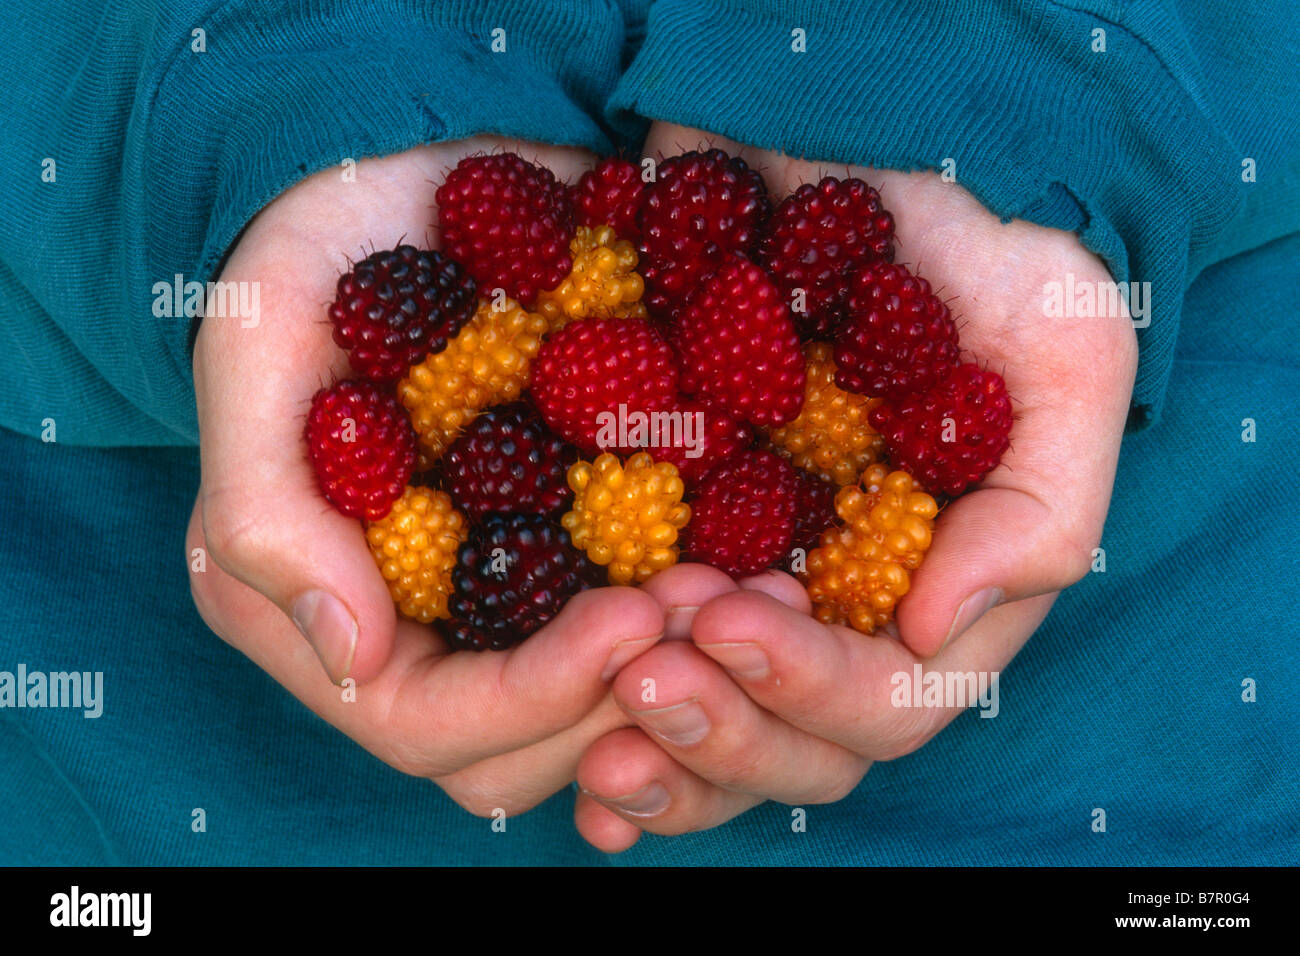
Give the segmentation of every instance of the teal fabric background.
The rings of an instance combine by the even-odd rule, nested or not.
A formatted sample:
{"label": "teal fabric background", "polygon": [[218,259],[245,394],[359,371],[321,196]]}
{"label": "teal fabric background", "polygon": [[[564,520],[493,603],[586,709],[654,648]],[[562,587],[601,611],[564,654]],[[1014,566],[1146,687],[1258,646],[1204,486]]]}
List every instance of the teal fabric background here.
{"label": "teal fabric background", "polygon": [[[0,709],[0,864],[355,864],[1300,863],[1300,585],[1294,481],[1300,469],[1300,349],[1295,334],[1300,268],[1297,84],[1300,12],[1291,4],[1135,2],[801,3],[297,3],[86,3],[30,5],[0,40],[9,103],[0,159],[14,182],[0,194],[0,669],[104,671],[104,713]],[[1142,341],[1139,431],[1127,437],[1104,539],[1108,566],[1070,590],[1002,679],[999,717],[966,714],[916,755],[874,767],[851,798],[809,811],[807,833],[791,833],[789,808],[770,804],[706,834],[643,841],[627,854],[607,859],[576,837],[567,790],[495,833],[424,781],[402,778],[321,722],[204,627],[189,599],[183,534],[199,479],[184,323],[160,323],[149,311],[152,283],[176,272],[206,280],[254,211],[304,174],[342,159],[485,130],[606,149],[636,136],[646,117],[671,119],[818,158],[927,168],[955,155],[961,180],[997,212],[1079,230],[1117,272],[1167,290]],[[790,28],[806,24],[811,47],[796,71],[788,67]],[[487,34],[503,24],[514,45],[510,61],[490,59]],[[1105,62],[1087,47],[1097,23],[1109,29]],[[207,29],[206,60],[190,55],[191,30]],[[46,416],[58,420],[58,443],[35,439]],[[40,181],[42,158],[58,160],[57,183]],[[1241,158],[1256,158],[1258,181],[1241,182]],[[1107,833],[1091,832],[1093,808],[1107,810]],[[207,832],[191,832],[192,809],[206,810]],[[1257,681],[1257,702],[1242,702],[1243,679]],[[1256,421],[1257,441],[1242,442],[1243,419]]]}

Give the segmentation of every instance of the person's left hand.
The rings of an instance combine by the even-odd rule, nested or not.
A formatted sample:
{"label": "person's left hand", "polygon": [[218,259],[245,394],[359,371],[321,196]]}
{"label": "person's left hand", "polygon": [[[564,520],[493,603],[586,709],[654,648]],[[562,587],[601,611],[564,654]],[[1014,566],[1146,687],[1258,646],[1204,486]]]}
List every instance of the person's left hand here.
{"label": "person's left hand", "polygon": [[643,585],[664,607],[667,639],[626,666],[612,685],[615,700],[637,726],[613,731],[592,744],[579,765],[575,822],[586,840],[609,853],[629,848],[643,831],[668,835],[715,827],[767,799],[794,805],[833,802],[853,791],[873,761],[900,757],[920,747],[966,708],[893,706],[894,674],[928,671],[990,674],[1003,670],[1046,616],[1058,592],[1087,574],[1104,523],[1136,367],[1136,340],[1128,315],[1048,320],[1042,311],[1044,284],[1072,274],[1078,283],[1111,282],[1107,268],[1071,234],[1018,221],[1003,223],[962,187],[932,174],[821,166],[747,148],[695,130],[659,125],[650,131],[646,155],[666,155],[716,144],[762,172],[775,199],[827,174],[857,176],[877,187],[897,222],[898,261],[915,266],[956,309],[964,350],[1003,373],[1017,412],[1010,451],[978,487],[948,505],[937,520],[932,547],[899,606],[897,621],[873,637],[815,621],[804,588],[790,576],[773,572],[737,582],[703,565],[678,565]]}
{"label": "person's left hand", "polygon": [[788,575],[773,571],[736,582],[715,568],[682,563],[660,573],[642,586],[665,607],[666,640],[625,666],[613,682],[613,699],[638,726],[613,731],[592,744],[579,763],[575,824],[585,839],[604,852],[620,852],[636,842],[642,831],[672,836],[717,826],[769,799],[796,806],[842,800],[857,786],[874,760],[889,760],[917,750],[965,708],[894,707],[894,673],[913,674],[914,665],[943,672],[998,672],[1011,660],[1051,607],[1054,594],[995,608],[959,640],[927,660],[912,652],[892,634],[865,636],[846,627],[824,625],[813,619],[804,586]]}

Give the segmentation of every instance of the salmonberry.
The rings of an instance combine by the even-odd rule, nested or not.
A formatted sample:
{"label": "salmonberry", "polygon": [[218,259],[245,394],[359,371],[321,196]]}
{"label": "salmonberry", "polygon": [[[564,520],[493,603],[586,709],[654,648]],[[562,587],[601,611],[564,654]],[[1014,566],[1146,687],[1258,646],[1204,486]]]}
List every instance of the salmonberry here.
{"label": "salmonberry", "polygon": [[473,314],[476,298],[476,284],[457,262],[436,251],[420,250],[406,244],[390,251],[377,252],[359,262],[338,281],[335,301],[329,309],[335,343],[348,352],[350,364],[357,374],[374,382],[393,382],[430,353],[440,351]]}
{"label": "salmonberry", "polygon": [[919,490],[911,477],[902,471],[889,472],[885,465],[873,465],[862,474],[859,485],[842,488],[836,496],[835,507],[844,524],[824,531],[818,547],[809,554],[804,578],[816,618],[826,624],[846,624],[866,634],[891,621],[897,602],[910,588],[910,573],[919,567],[931,543],[937,504],[932,497]]}
{"label": "salmonberry", "polygon": [[576,450],[550,431],[527,405],[521,402],[488,409],[475,418],[449,448],[441,460],[441,470],[446,488],[471,520],[477,520],[491,511],[551,514],[566,509],[572,497],[566,478],[568,467],[577,457]]}
{"label": "salmonberry", "polygon": [[595,227],[606,225],[611,227],[620,239],[635,241],[639,236],[637,217],[644,184],[639,166],[624,158],[608,156],[584,174],[571,192],[577,225]]}
{"label": "salmonberry", "polygon": [[641,235],[642,271],[648,288],[647,305],[653,314],[665,318],[677,311],[697,284],[731,255],[753,256],[762,227],[771,211],[762,178],[740,158],[716,150],[689,152],[659,162],[655,181],[645,186],[638,221]]}
{"label": "salmonberry", "polygon": [[880,404],[868,417],[886,442],[891,462],[909,472],[929,491],[954,497],[983,479],[1000,461],[1010,442],[1009,435],[1014,419],[1004,380],[996,373],[968,363],[953,367],[932,389]]}
{"label": "salmonberry", "polygon": [[404,616],[425,623],[448,616],[448,600],[452,590],[452,574],[458,549],[465,539],[467,526],[464,516],[456,511],[447,493],[422,487],[407,487],[388,515],[368,525],[366,532],[367,542],[396,605]]}
{"label": "salmonberry", "polygon": [[901,265],[881,263],[863,269],[853,277],[849,298],[849,315],[837,330],[835,340],[836,382],[841,388],[872,397],[894,398],[933,387],[958,361],[960,351],[956,327],[947,306],[931,291],[930,284]]}
{"label": "salmonberry", "polygon": [[894,222],[875,189],[861,180],[826,177],[816,184],[804,184],[780,204],[770,220],[761,245],[759,259],[788,302],[799,298],[802,308],[794,309],[797,324],[805,337],[829,336],[844,316],[851,275],[864,265],[893,259]]}
{"label": "salmonberry", "polygon": [[427,461],[437,460],[460,431],[484,407],[516,401],[530,380],[531,368],[546,329],[545,319],[507,298],[499,308],[488,300],[482,300],[474,317],[444,349],[413,368],[397,385],[397,396],[408,411]]}
{"label": "salmonberry", "polygon": [[713,566],[734,576],[755,574],[776,564],[787,556],[795,529],[797,501],[796,472],[786,460],[767,450],[753,450],[736,455],[711,470],[691,503],[691,519],[683,534],[683,550],[691,558]]}
{"label": "salmonberry", "polygon": [[835,385],[835,366],[832,356],[832,348],[828,343],[814,342],[805,345],[806,384],[804,402],[798,417],[769,431],[769,438],[773,445],[801,469],[821,476],[840,486],[854,482],[863,470],[883,457],[884,441],[868,424],[868,414],[881,401],[844,391]]}
{"label": "salmonberry", "polygon": [[572,510],[565,514],[561,522],[570,533],[575,546],[584,550],[594,563],[607,567],[610,584],[640,584],[654,573],[676,563],[679,551],[677,544],[678,534],[691,517],[690,507],[682,502],[685,487],[672,464],[656,463],[648,453],[633,454],[624,465],[614,454],[601,454],[594,462],[578,461],[569,470],[568,481],[575,494]]}
{"label": "salmonberry", "polygon": [[677,399],[678,372],[672,351],[652,323],[637,319],[610,319],[601,321],[572,323],[547,337],[538,354],[530,394],[549,427],[588,454],[604,450],[634,451],[637,443],[629,428],[641,423],[648,442],[649,415],[672,409]]}
{"label": "salmonberry", "polygon": [[506,295],[528,306],[539,292],[557,286],[570,269],[569,243],[573,233],[573,217],[567,189],[551,172],[511,152],[465,157],[448,175],[435,194],[443,248],[475,278],[483,294],[492,297],[494,289],[502,288]]}
{"label": "salmonberry", "polygon": [[631,242],[617,238],[609,226],[579,227],[572,243],[573,261],[570,273],[555,289],[540,293],[534,308],[546,318],[551,331],[556,331],[576,319],[623,317],[645,318],[646,312],[641,300],[645,284],[637,271],[638,257]]}
{"label": "salmonberry", "polygon": [[671,326],[670,340],[681,362],[681,391],[713,403],[735,416],[759,426],[771,426],[790,421],[798,415],[804,399],[805,373],[801,347],[788,308],[774,285],[757,265],[736,257],[725,264],[692,295]]}
{"label": "salmonberry", "polygon": [[324,496],[343,514],[373,520],[381,518],[402,494],[415,466],[415,438],[410,422],[392,396],[368,382],[346,380],[318,391],[313,397],[304,432],[309,455]]}
{"label": "salmonberry", "polygon": [[596,582],[597,572],[584,555],[571,546],[568,533],[540,514],[492,513],[472,528],[458,552],[452,576],[454,591],[449,603],[452,620],[443,625],[442,632],[453,648],[479,651],[508,649],[536,632],[558,614],[570,597]]}

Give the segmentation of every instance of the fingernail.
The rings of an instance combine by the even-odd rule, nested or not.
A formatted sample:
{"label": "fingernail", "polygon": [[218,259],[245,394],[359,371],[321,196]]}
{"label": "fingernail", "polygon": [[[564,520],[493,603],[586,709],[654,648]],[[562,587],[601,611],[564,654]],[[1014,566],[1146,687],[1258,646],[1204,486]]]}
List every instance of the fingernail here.
{"label": "fingernail", "polygon": [[629,662],[647,649],[649,645],[658,641],[662,635],[655,635],[650,637],[625,641],[615,644],[601,676],[602,681],[611,680]]}
{"label": "fingernail", "polygon": [[710,728],[708,717],[700,704],[693,700],[666,708],[651,710],[642,710],[633,712],[637,719],[641,720],[653,731],[669,743],[680,747],[689,746],[698,742],[706,736]]}
{"label": "fingernail", "polygon": [[961,603],[954,617],[952,624],[941,648],[945,647],[953,640],[972,626],[989,610],[998,604],[1004,596],[1000,588],[990,587],[981,590],[971,595]]}
{"label": "fingernail", "polygon": [[330,678],[336,684],[340,683],[350,674],[358,638],[358,625],[344,605],[335,597],[323,590],[313,590],[300,595],[292,604],[292,618],[316,653]]}
{"label": "fingernail", "polygon": [[627,814],[640,817],[651,817],[660,814],[667,808],[670,801],[670,794],[664,786],[656,781],[648,784],[631,795],[612,798],[608,798],[593,794],[591,795],[603,804]]}
{"label": "fingernail", "polygon": [[669,606],[665,613],[665,640],[682,640],[689,639],[694,616],[699,610],[700,606]]}
{"label": "fingernail", "polygon": [[756,680],[764,679],[769,675],[770,665],[766,653],[755,643],[745,642],[741,643],[716,643],[696,645],[730,672],[743,679]]}

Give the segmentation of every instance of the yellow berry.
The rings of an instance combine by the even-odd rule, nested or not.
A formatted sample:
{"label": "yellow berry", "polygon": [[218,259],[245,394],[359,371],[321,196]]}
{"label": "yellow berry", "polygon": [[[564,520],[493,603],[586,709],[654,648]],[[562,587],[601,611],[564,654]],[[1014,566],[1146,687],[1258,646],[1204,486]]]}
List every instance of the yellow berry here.
{"label": "yellow berry", "polygon": [[797,466],[842,486],[855,482],[864,469],[882,459],[885,441],[868,425],[868,414],[881,400],[851,393],[836,387],[832,345],[815,341],[805,346],[806,385],[804,402],[799,416],[792,421],[770,430],[769,437],[775,449],[784,454]]}
{"label": "yellow berry", "polygon": [[682,502],[685,489],[674,465],[664,462],[656,463],[648,453],[633,454],[625,463],[609,453],[598,456],[594,462],[578,461],[568,469],[568,483],[575,493],[573,507],[561,520],[575,547],[585,551],[593,562],[606,567],[611,584],[640,584],[656,572],[677,563],[677,535],[690,519],[690,507]]}
{"label": "yellow berry", "polygon": [[892,619],[896,603],[910,588],[910,572],[919,567],[931,543],[933,524],[938,509],[934,498],[920,491],[913,479],[903,471],[890,472],[883,464],[872,464],[862,474],[858,483],[839,490],[834,507],[844,524],[824,531],[817,547],[808,556],[806,570],[802,574],[817,619],[828,624],[845,624],[868,634]]}
{"label": "yellow berry", "polygon": [[575,319],[623,317],[646,317],[646,311],[640,300],[644,292],[644,281],[636,271],[638,259],[633,243],[617,239],[611,226],[579,227],[570,245],[573,261],[570,273],[556,288],[539,294],[534,308],[546,318],[550,332],[557,330]]}
{"label": "yellow berry", "polygon": [[467,523],[462,514],[453,508],[451,499],[445,492],[409,485],[386,517],[368,525],[366,531],[367,542],[401,615],[425,623],[448,616],[448,600],[452,592],[452,571],[455,567],[457,550],[467,537]]}
{"label": "yellow berry", "polygon": [[426,460],[437,459],[471,419],[487,406],[514,401],[528,384],[532,364],[546,329],[546,320],[538,313],[529,312],[512,300],[506,298],[497,309],[490,300],[482,299],[472,320],[441,350],[410,369],[397,386],[397,397],[408,410]]}

